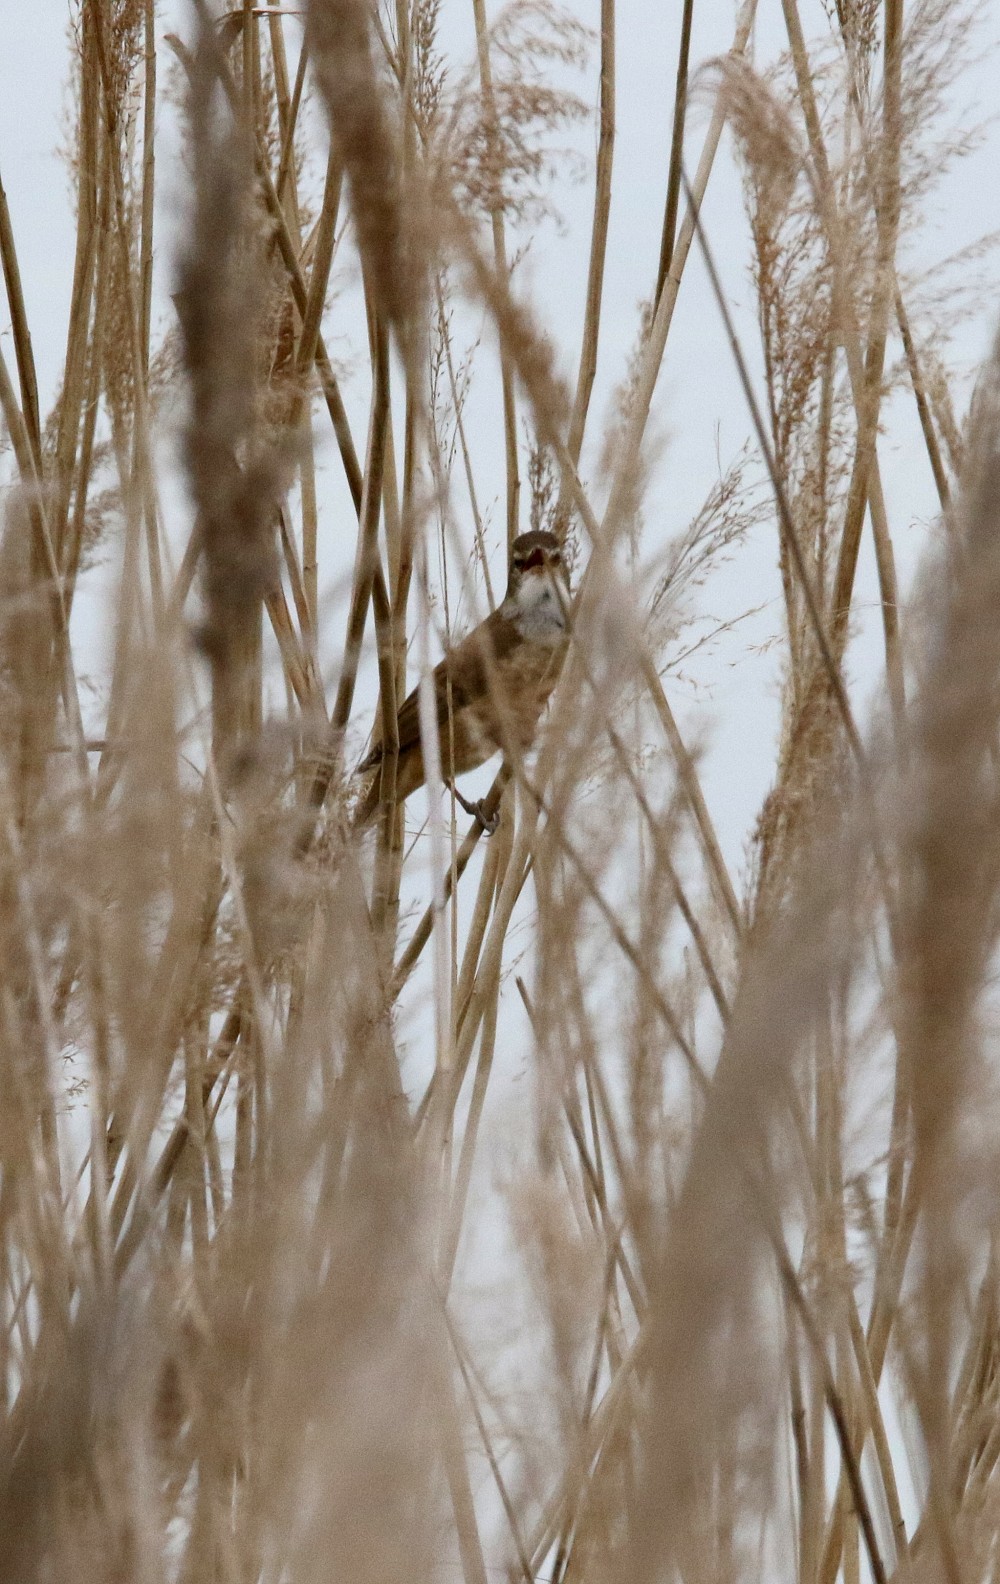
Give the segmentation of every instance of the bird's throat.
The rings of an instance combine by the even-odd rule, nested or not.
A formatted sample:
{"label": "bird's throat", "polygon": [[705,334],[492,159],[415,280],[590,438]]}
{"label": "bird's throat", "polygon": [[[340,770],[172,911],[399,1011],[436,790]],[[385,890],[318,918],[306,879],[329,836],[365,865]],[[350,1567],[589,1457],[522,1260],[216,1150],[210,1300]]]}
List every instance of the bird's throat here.
{"label": "bird's throat", "polygon": [[562,603],[549,577],[536,575],[525,576],[509,602],[511,608],[510,613],[521,639],[552,647],[562,641],[566,632],[566,619]]}

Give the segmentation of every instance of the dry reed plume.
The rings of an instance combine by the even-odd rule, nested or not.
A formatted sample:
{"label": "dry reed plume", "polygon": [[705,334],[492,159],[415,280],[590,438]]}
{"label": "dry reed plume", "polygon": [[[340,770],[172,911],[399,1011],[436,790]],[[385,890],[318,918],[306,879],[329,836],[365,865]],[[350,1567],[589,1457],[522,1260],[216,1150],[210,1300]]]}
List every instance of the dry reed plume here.
{"label": "dry reed plume", "polygon": [[[0,1569],[2,1579],[303,1584],[313,1580],[729,1581],[993,1578],[1000,1532],[1000,1325],[995,970],[1000,914],[1000,522],[1000,340],[982,372],[968,423],[926,304],[963,304],[975,250],[929,281],[908,277],[901,249],[954,149],[932,142],[970,40],[971,12],[954,0],[835,0],[820,27],[780,0],[788,50],[765,75],[752,59],[755,0],[739,6],[731,53],[697,72],[690,55],[696,0],[679,9],[675,101],[660,254],[598,468],[589,463],[608,248],[615,246],[616,28],[638,24],[601,0],[582,24],[543,0],[468,1],[474,60],[450,58],[442,0],[311,0],[301,9],[191,1],[174,36],[149,0],[73,0],[71,46],[76,244],[62,381],[46,412],[18,264],[18,227],[0,187],[0,250],[11,331],[0,352],[6,475],[0,577]],[[498,834],[460,829],[427,741],[428,816],[394,806],[397,707],[447,631],[505,582],[504,547],[528,527],[555,529],[576,567],[570,652],[535,753],[503,766],[485,800]],[[643,491],[676,457],[654,446],[649,416],[692,250],[714,259],[697,217],[728,124],[742,177],[763,367],[751,446],[706,486],[704,508],[670,545],[643,532]],[[700,645],[699,603],[751,533],[772,533],[782,606],[781,730],[748,877],[732,876],[670,694]],[[518,270],[526,229],[559,204],[564,144],[590,113],[571,75],[597,63],[597,143],[585,295],[571,382]],[[900,603],[882,433],[902,401],[913,402],[944,533],[910,608]],[[887,709],[867,728],[845,669],[866,534],[877,566]],[[118,583],[97,703],[84,686],[96,638],[77,597],[102,554]],[[352,778],[373,700],[382,747],[379,822],[363,841],[352,827]],[[498,365],[494,452],[505,473],[499,533],[486,509],[493,460],[471,420],[470,392],[487,356]],[[183,204],[172,216],[154,205],[162,121],[181,128]],[[350,329],[368,356],[361,369],[333,356]],[[484,346],[463,347],[468,319],[485,322]],[[523,1042],[531,1084],[511,1082]]]}

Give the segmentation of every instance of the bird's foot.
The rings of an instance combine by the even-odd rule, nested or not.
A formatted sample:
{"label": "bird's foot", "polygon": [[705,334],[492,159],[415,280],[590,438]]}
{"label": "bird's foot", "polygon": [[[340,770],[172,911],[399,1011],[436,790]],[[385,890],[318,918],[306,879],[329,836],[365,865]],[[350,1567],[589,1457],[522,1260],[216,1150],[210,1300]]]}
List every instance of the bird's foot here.
{"label": "bird's foot", "polygon": [[472,811],[486,837],[492,837],[499,828],[501,818],[499,809],[494,810],[490,816],[485,813],[483,800],[479,800]]}
{"label": "bird's foot", "polygon": [[500,824],[500,813],[498,808],[491,815],[487,815],[485,811],[484,800],[471,801],[465,798],[457,789],[452,787],[454,794],[457,801],[466,812],[477,820],[481,830],[488,837],[494,835]]}

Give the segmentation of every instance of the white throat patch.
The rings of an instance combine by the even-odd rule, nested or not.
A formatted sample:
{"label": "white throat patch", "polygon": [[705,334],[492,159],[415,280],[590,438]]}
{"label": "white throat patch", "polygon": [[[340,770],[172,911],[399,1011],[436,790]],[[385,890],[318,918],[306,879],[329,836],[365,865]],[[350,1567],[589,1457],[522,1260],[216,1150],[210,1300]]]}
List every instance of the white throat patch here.
{"label": "white throat patch", "polygon": [[516,592],[509,602],[510,612],[520,636],[527,641],[555,646],[564,637],[566,630],[565,614],[550,574],[534,575],[529,573],[523,577]]}

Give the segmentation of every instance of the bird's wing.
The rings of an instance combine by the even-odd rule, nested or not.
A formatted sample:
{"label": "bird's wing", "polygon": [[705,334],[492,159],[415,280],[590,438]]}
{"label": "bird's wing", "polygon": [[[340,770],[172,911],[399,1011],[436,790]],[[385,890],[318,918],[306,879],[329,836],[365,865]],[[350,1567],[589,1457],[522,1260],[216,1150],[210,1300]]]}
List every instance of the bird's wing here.
{"label": "bird's wing", "polygon": [[[439,728],[446,726],[450,709],[454,713],[464,705],[488,692],[490,668],[502,660],[519,639],[513,623],[495,611],[451,650],[434,669],[433,680]],[[418,743],[420,736],[419,711],[419,688],[415,688],[407,697],[398,713],[397,727],[400,752]],[[380,745],[369,757],[371,767],[380,761],[382,753]]]}

